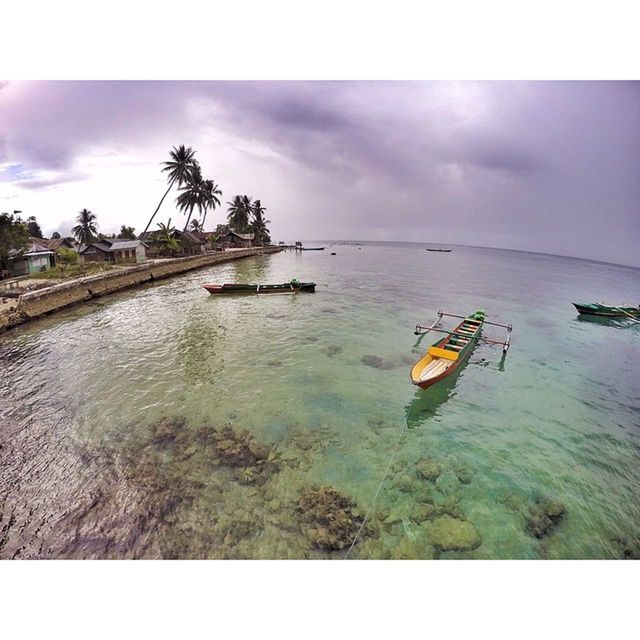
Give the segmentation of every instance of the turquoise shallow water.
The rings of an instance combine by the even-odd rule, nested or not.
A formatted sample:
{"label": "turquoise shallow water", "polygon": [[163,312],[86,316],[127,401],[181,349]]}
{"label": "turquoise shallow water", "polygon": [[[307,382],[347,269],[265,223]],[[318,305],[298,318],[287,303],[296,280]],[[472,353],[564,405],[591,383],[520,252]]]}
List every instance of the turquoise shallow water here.
{"label": "turquoise shallow water", "polygon": [[[284,253],[225,264],[151,286],[114,295],[27,325],[0,337],[2,479],[0,557],[141,557],[306,558],[345,557],[346,543],[369,508],[394,451],[394,459],[351,558],[620,558],[640,555],[640,326],[625,321],[580,319],[570,302],[597,300],[638,304],[639,269],[538,254],[460,247],[449,253],[428,253],[422,245],[396,244],[335,245],[322,252]],[[463,313],[485,308],[492,321],[513,323],[512,347],[503,363],[499,346],[478,345],[462,372],[424,392],[410,385],[409,368],[435,338],[418,339],[412,332],[416,323],[432,323],[438,309]],[[203,282],[280,282],[294,277],[319,283],[315,294],[215,298],[200,288]],[[251,442],[259,463],[239,466],[224,455],[208,436],[225,428],[241,447]],[[541,533],[531,520],[548,500],[562,503],[563,511]],[[453,519],[465,523],[466,542],[442,540],[437,531]],[[341,510],[333,500],[304,500],[320,487],[340,493],[352,506]],[[429,479],[418,471],[423,460],[435,461],[439,474]],[[333,547],[317,543],[328,531],[342,540]],[[485,327],[485,336],[502,337],[501,329]]]}

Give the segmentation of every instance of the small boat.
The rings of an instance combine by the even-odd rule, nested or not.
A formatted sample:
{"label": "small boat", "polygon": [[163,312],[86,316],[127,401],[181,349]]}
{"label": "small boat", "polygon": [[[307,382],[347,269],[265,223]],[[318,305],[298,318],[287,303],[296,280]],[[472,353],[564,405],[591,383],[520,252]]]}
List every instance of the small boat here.
{"label": "small boat", "polygon": [[320,251],[325,250],[325,247],[310,247],[306,248],[304,247],[303,246],[302,251]]}
{"label": "small boat", "polygon": [[[468,358],[479,339],[489,343],[502,344],[504,353],[509,349],[512,326],[489,322],[485,320],[486,315],[484,311],[477,311],[467,317],[438,311],[438,319],[429,327],[417,325],[414,334],[425,334],[431,331],[443,332],[447,335],[432,344],[425,355],[412,366],[410,377],[413,384],[425,389],[445,378],[462,366]],[[507,340],[503,342],[485,338],[481,338],[481,331],[485,323],[506,328],[508,332]],[[443,315],[463,319],[453,331],[445,331],[437,328]]]}
{"label": "small boat", "polygon": [[576,308],[580,314],[611,317],[640,317],[640,307],[633,307],[625,305],[617,306],[607,305],[600,303],[572,303]]}
{"label": "small boat", "polygon": [[312,282],[300,282],[294,279],[287,283],[262,285],[258,284],[204,284],[203,287],[211,294],[217,295],[220,294],[273,294],[278,293],[291,294],[295,294],[299,292],[315,292],[316,283]]}
{"label": "small boat", "polygon": [[451,249],[437,249],[427,248],[427,251],[434,252],[450,252],[453,250]]}

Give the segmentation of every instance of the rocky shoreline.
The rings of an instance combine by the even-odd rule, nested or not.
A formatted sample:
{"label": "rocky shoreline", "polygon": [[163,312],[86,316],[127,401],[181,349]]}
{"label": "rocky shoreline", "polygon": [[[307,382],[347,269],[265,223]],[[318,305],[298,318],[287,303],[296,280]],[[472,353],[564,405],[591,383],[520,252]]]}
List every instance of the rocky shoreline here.
{"label": "rocky shoreline", "polygon": [[181,258],[138,265],[125,270],[112,271],[80,278],[22,294],[13,308],[7,311],[0,311],[0,332],[14,327],[39,317],[82,302],[128,288],[166,278],[196,269],[248,257],[278,252],[283,250],[279,247],[259,247],[205,255]]}

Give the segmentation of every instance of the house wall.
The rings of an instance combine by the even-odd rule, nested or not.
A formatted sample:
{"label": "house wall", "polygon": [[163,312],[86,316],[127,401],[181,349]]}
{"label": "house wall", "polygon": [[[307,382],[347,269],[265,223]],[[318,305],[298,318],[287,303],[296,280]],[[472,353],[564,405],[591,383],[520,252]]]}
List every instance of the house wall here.
{"label": "house wall", "polygon": [[33,274],[38,273],[51,267],[53,264],[52,256],[48,255],[42,255],[38,256],[27,256],[28,270],[29,274]]}
{"label": "house wall", "polygon": [[146,251],[144,246],[140,245],[136,248],[136,262],[138,263],[142,263],[146,261]]}
{"label": "house wall", "polygon": [[109,255],[106,253],[94,247],[90,247],[81,254],[80,258],[87,262],[110,262]]}

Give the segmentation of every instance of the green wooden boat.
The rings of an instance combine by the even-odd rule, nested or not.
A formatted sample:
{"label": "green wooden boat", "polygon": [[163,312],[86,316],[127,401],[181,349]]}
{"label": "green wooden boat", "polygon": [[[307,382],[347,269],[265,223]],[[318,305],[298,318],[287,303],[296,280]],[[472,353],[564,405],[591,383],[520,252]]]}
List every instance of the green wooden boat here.
{"label": "green wooden boat", "polygon": [[572,303],[580,314],[611,317],[640,317],[640,307],[606,305],[599,303]]}

